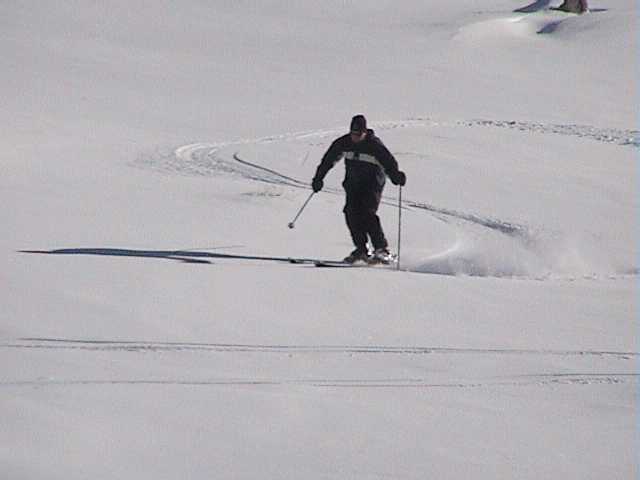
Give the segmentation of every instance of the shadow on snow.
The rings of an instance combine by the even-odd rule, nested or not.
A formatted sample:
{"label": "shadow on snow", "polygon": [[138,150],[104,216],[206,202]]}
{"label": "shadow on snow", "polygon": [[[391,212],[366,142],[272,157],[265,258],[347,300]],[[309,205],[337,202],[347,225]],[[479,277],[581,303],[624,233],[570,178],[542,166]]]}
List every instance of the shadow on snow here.
{"label": "shadow on snow", "polygon": [[197,251],[183,250],[141,250],[109,248],[70,248],[68,249],[46,250],[20,250],[21,253],[57,255],[83,255],[125,257],[149,258],[175,260],[181,262],[197,264],[209,264],[214,263],[209,259],[253,260],[254,261],[267,261],[289,263],[308,263],[313,261],[313,259],[282,257],[242,255]]}

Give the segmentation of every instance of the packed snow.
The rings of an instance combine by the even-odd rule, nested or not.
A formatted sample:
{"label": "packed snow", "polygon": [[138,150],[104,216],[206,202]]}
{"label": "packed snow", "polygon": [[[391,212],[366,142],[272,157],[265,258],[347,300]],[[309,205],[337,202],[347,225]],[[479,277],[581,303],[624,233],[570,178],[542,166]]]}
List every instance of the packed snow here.
{"label": "packed snow", "polygon": [[[636,478],[639,474],[637,413],[640,347],[637,330],[637,166],[639,161],[637,6],[632,0],[591,0],[589,13],[578,16],[548,9],[561,1],[488,0],[484,1],[254,2],[186,1],[37,2],[30,0],[5,5],[0,36],[2,149],[0,185],[2,236],[0,370],[0,472],[10,479],[171,479],[178,478],[445,479]],[[401,232],[400,268],[315,269],[312,259],[340,260],[353,248],[343,219],[342,163],[328,174],[323,191],[313,196],[292,229],[286,227],[311,193],[310,181],[325,150],[361,112],[398,161],[408,180],[401,192],[388,181],[379,213],[393,251]]]}

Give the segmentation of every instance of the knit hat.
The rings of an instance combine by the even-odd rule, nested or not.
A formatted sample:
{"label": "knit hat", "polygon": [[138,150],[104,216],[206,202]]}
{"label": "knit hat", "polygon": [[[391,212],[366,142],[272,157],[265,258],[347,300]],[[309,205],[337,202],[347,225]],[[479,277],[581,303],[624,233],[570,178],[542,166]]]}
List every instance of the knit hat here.
{"label": "knit hat", "polygon": [[360,114],[353,117],[351,121],[350,128],[350,132],[362,133],[367,131],[367,127],[366,118]]}

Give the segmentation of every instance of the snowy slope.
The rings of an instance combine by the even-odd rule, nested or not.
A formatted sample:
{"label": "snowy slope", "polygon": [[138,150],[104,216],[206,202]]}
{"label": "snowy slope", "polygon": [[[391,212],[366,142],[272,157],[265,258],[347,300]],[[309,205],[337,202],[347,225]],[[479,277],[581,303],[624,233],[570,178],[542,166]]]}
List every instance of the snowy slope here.
{"label": "snowy slope", "polygon": [[[2,236],[0,351],[1,470],[5,478],[489,478],[633,478],[638,475],[636,417],[639,348],[636,328],[638,119],[636,5],[630,0],[589,2],[594,12],[579,17],[545,9],[555,2],[487,1],[321,2],[188,2],[24,2],[6,7],[0,32],[2,151],[0,185]],[[341,164],[332,171],[292,230],[285,228],[310,193],[308,185],[323,152],[356,113],[364,113],[409,176],[403,192],[402,271],[322,269],[287,262],[287,258],[341,258],[352,248],[342,219]],[[396,248],[398,188],[388,184],[380,214],[392,247]]]}

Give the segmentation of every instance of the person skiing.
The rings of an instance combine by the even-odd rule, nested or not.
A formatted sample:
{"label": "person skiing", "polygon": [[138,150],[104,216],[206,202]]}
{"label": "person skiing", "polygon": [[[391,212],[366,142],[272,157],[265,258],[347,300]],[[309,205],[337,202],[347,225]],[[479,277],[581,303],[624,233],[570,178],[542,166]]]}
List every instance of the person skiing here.
{"label": "person skiing", "polygon": [[[352,117],[349,133],[340,137],[334,141],[324,155],[312,180],[313,191],[317,193],[323,189],[325,175],[341,158],[345,158],[346,174],[342,184],[346,194],[346,202],[343,210],[347,226],[354,244],[356,248],[343,260],[349,263],[364,261],[370,263],[391,263],[394,259],[388,248],[388,243],[384,234],[377,212],[385,183],[385,174],[394,185],[405,186],[406,176],[399,168],[396,160],[372,129],[367,128],[366,118],[362,114]],[[368,238],[373,246],[373,253],[369,252]]]}

